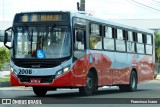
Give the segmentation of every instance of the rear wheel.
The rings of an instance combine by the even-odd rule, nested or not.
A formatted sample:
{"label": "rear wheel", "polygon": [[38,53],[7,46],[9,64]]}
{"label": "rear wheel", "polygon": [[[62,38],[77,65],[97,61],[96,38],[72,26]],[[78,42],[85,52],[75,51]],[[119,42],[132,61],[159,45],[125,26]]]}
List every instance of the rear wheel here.
{"label": "rear wheel", "polygon": [[137,82],[138,84],[137,80],[137,76],[135,72],[136,71],[132,71],[130,77],[130,81],[128,85],[120,85],[119,87],[120,91],[130,91],[131,92],[137,90]]}
{"label": "rear wheel", "polygon": [[79,88],[79,90],[80,94],[85,95],[92,95],[92,93],[97,91],[97,87],[95,85],[95,81],[94,76],[92,72],[89,72],[86,79],[86,86],[82,87]]}
{"label": "rear wheel", "polygon": [[47,89],[43,87],[33,87],[33,92],[38,96],[45,96],[46,92],[47,94]]}

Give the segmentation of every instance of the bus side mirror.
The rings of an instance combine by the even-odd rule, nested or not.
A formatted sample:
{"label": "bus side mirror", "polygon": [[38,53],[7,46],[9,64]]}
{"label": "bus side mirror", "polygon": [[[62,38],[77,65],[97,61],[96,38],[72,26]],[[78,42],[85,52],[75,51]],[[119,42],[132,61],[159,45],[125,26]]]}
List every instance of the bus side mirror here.
{"label": "bus side mirror", "polygon": [[78,1],[77,3],[77,9],[79,12],[80,9],[80,5]]}
{"label": "bus side mirror", "polygon": [[4,33],[4,46],[10,50],[12,47],[12,33],[13,31],[11,26],[10,28],[6,29]]}
{"label": "bus side mirror", "polygon": [[4,32],[4,44],[7,44],[8,40],[8,33]]}

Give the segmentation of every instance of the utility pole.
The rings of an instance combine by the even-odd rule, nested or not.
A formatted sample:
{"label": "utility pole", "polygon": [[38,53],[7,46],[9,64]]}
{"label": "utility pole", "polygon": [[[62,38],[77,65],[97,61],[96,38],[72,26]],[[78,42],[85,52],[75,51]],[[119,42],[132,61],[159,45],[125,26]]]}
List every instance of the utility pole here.
{"label": "utility pole", "polygon": [[85,0],[80,0],[80,11],[85,11]]}
{"label": "utility pole", "polygon": [[4,22],[4,0],[3,1],[3,17],[2,15],[3,19],[2,19]]}

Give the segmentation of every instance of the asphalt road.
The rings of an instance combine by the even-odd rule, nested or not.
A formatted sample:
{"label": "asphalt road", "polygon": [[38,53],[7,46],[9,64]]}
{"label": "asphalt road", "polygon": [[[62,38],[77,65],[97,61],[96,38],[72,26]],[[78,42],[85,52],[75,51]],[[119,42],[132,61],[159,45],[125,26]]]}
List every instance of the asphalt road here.
{"label": "asphalt road", "polygon": [[[95,94],[91,96],[83,96],[78,93],[78,90],[75,89],[71,90],[65,90],[49,91],[45,97],[41,98],[42,97],[37,97],[30,88],[0,88],[0,98],[12,98],[16,100],[22,99],[21,100],[27,99],[28,100],[32,99],[45,101],[51,103],[46,105],[34,105],[34,107],[39,107],[43,106],[48,107],[52,106],[50,104],[54,107],[63,107],[61,106],[68,107],[75,107],[75,103],[77,107],[87,106],[98,107],[96,106],[105,107],[140,107],[158,107],[160,106],[160,80],[154,80],[152,81],[141,84],[138,85],[138,90],[134,92],[120,92],[118,88],[116,87],[106,88],[102,88]],[[154,101],[152,102],[155,103],[155,104],[149,103],[146,104],[146,100],[148,102],[148,100]],[[141,99],[141,103],[139,104],[135,103],[134,101],[140,101]],[[4,105],[0,105],[0,107],[6,106]],[[29,105],[25,105],[29,107],[31,106]],[[156,104],[156,102],[157,101],[159,104]],[[22,105],[18,105],[16,106],[20,106]],[[89,101],[89,105],[88,103]]]}

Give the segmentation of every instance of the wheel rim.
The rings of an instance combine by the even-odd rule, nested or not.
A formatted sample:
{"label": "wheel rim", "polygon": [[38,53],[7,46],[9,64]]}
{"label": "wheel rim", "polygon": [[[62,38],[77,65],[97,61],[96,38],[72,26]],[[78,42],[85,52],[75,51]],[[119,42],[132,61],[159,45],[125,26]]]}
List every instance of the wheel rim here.
{"label": "wheel rim", "polygon": [[87,84],[86,85],[88,89],[92,89],[93,86],[92,81],[93,83],[92,78],[88,77],[87,80]]}
{"label": "wheel rim", "polygon": [[134,90],[136,87],[136,79],[134,74],[132,78],[131,77],[131,82],[132,84],[131,85]]}

